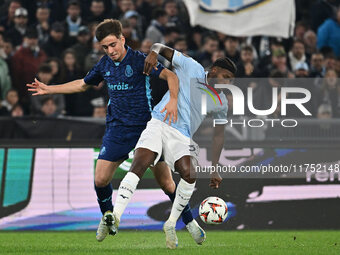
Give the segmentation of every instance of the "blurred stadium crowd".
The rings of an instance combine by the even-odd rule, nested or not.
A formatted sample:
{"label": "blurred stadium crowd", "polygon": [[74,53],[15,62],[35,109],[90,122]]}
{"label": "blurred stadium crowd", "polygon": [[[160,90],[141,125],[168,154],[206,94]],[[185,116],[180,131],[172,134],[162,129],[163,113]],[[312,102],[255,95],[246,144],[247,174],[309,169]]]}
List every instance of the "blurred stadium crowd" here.
{"label": "blurred stadium crowd", "polygon": [[[97,24],[107,17],[121,20],[127,44],[132,48],[147,53],[153,43],[160,42],[170,46],[191,56],[207,68],[219,57],[227,56],[237,63],[238,69],[237,77],[246,78],[271,77],[266,84],[247,83],[243,89],[251,85],[254,89],[254,105],[259,109],[269,109],[271,104],[271,87],[281,87],[280,78],[315,78],[308,88],[312,94],[312,99],[308,106],[314,117],[323,118],[340,117],[340,85],[337,78],[340,74],[340,11],[338,0],[296,0],[297,10],[297,18],[294,36],[288,39],[274,38],[263,36],[238,38],[207,30],[201,27],[190,27],[189,17],[182,0],[54,0],[29,1],[31,0],[0,1],[0,116],[11,116],[16,117],[29,115],[55,117],[64,115],[73,116],[91,116],[99,118],[105,117],[107,94],[105,83],[80,94],[31,97],[26,88],[26,83],[30,83],[36,78],[48,85],[63,83],[82,78],[101,57],[105,54],[93,35]],[[161,97],[165,90],[154,87],[154,98]]]}

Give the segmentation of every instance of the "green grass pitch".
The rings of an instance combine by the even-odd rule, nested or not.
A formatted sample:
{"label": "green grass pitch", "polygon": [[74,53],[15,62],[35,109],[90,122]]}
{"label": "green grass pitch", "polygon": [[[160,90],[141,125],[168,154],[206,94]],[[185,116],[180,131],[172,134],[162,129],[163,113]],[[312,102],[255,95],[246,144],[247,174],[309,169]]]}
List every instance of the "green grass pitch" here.
{"label": "green grass pitch", "polygon": [[107,254],[120,254],[124,255],[135,254],[191,254],[195,255],[204,254],[211,254],[215,255],[220,254],[287,254],[340,254],[340,231],[207,231],[207,241],[201,246],[196,245],[187,232],[183,231],[178,231],[179,247],[175,250],[169,250],[165,248],[165,240],[163,232],[153,231],[126,231],[122,230],[115,238],[110,236],[102,242],[98,243],[95,238],[95,232],[0,232],[0,254],[70,254],[74,255],[79,254],[98,254],[102,255]]}

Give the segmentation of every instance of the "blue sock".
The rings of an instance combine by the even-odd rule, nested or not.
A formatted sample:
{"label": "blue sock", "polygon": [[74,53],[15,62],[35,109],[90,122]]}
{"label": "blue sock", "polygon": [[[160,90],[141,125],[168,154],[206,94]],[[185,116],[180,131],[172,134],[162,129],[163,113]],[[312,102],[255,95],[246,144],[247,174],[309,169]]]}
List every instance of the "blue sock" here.
{"label": "blue sock", "polygon": [[97,200],[100,207],[100,209],[103,215],[106,211],[113,211],[112,196],[113,188],[111,182],[110,184],[104,187],[97,187],[95,184],[96,195],[97,193]]}
{"label": "blue sock", "polygon": [[[193,219],[193,218],[189,204],[187,204],[185,208],[183,210],[181,214],[182,220],[185,225],[186,225],[192,221]],[[174,202],[176,193],[177,186],[176,184],[176,188],[174,192],[175,193],[168,194],[170,193],[166,193],[166,194],[170,199],[173,203]]]}

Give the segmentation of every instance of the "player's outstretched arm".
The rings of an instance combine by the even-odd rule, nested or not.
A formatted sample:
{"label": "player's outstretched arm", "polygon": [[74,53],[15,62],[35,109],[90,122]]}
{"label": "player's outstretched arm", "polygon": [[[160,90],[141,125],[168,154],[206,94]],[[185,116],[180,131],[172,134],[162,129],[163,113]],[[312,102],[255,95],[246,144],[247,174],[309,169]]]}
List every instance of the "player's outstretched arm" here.
{"label": "player's outstretched arm", "polygon": [[154,67],[155,70],[157,70],[157,66],[158,62],[157,60],[158,54],[159,54],[169,61],[171,64],[174,52],[174,49],[171,48],[159,43],[156,43],[152,45],[149,55],[146,57],[144,67],[144,74],[149,75]]}
{"label": "player's outstretched arm", "polygon": [[[224,137],[225,125],[217,125],[214,129],[214,134],[213,138],[212,151],[213,152],[212,157],[212,164],[213,166],[217,166],[224,143]],[[215,189],[219,188],[220,182],[221,184],[222,179],[220,175],[216,170],[215,172],[211,173],[211,178],[209,186]]]}
{"label": "player's outstretched arm", "polygon": [[64,84],[58,85],[49,86],[39,81],[35,78],[34,82],[26,85],[28,87],[28,91],[29,91],[33,92],[33,96],[39,95],[56,94],[70,94],[74,93],[83,92],[87,90],[90,86],[85,83],[83,79],[80,79],[69,82]]}

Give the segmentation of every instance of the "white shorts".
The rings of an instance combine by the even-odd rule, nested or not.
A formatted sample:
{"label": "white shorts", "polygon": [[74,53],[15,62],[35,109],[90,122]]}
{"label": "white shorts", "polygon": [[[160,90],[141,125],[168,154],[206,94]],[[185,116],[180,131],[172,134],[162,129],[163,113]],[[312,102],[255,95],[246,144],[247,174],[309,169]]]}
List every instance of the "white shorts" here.
{"label": "white shorts", "polygon": [[145,148],[157,153],[157,155],[153,165],[156,165],[162,155],[163,155],[165,161],[170,168],[175,171],[174,165],[176,161],[185,156],[192,156],[197,159],[199,152],[199,148],[197,144],[192,140],[184,135],[176,129],[170,126],[166,123],[154,118],[152,118],[147,124],[146,129],[142,133],[139,139],[135,148]]}

